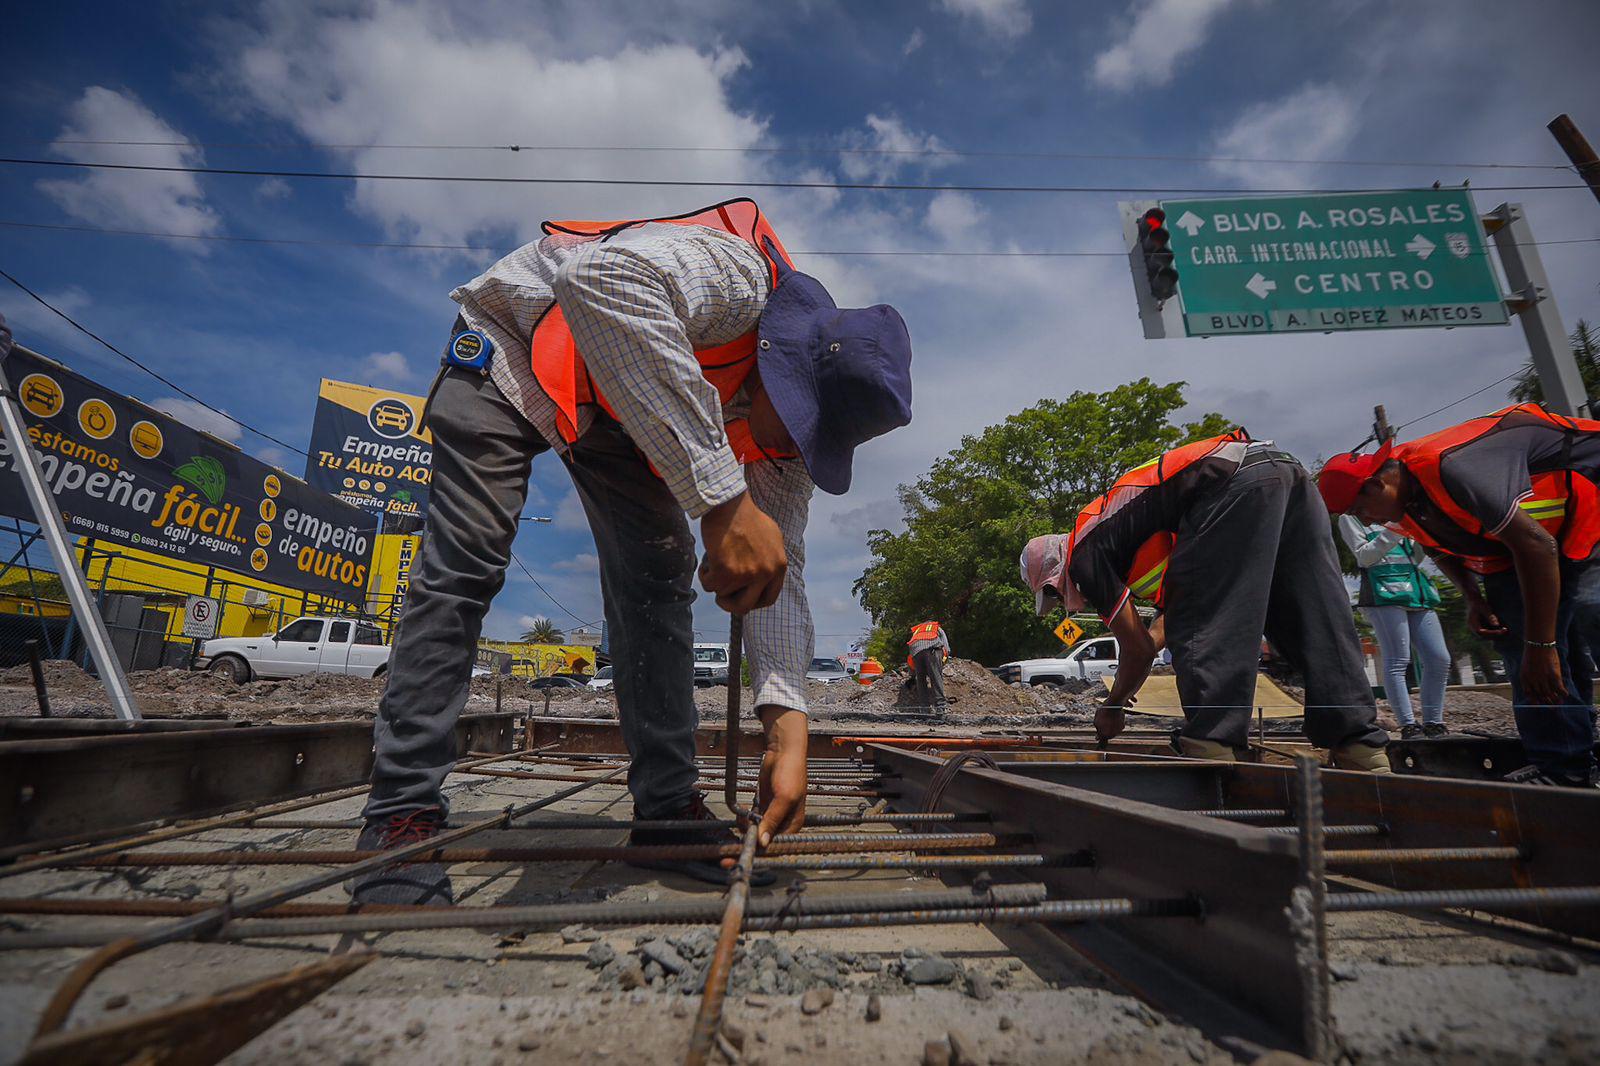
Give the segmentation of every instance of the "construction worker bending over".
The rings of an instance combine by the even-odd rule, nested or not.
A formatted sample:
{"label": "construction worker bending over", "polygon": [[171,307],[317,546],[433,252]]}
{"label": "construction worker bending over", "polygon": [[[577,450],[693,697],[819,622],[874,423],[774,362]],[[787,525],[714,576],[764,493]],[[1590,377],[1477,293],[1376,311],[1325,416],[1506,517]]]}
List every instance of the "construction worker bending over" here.
{"label": "construction worker bending over", "polygon": [[1508,775],[1510,781],[1588,787],[1596,783],[1592,694],[1585,651],[1600,647],[1600,566],[1595,563],[1600,536],[1600,422],[1557,417],[1534,404],[1523,403],[1406,443],[1385,442],[1374,454],[1337,456],[1319,474],[1319,487],[1331,513],[1351,513],[1365,522],[1387,524],[1419,541],[1466,598],[1470,627],[1497,643],[1509,674],[1516,724],[1531,765]]}
{"label": "construction worker bending over", "polygon": [[1305,732],[1315,746],[1330,749],[1335,767],[1387,772],[1386,734],[1379,727],[1326,514],[1306,471],[1293,457],[1238,430],[1177,448],[1129,472],[1079,514],[1072,533],[1033,538],[1022,551],[1021,568],[1041,616],[1062,602],[1070,612],[1094,606],[1119,641],[1119,667],[1108,698],[1096,716],[1096,730],[1107,739],[1118,734],[1156,655],[1156,640],[1137,615],[1135,596],[1163,605],[1164,631],[1186,720],[1177,745],[1185,755],[1230,761],[1248,744],[1262,633],[1305,675]]}
{"label": "construction worker bending over", "polygon": [[914,626],[907,643],[918,705],[940,714],[946,713],[948,709],[942,678],[944,662],[950,651],[949,641],[938,621],[930,620]]}
{"label": "construction worker bending over", "polygon": [[[440,786],[456,759],[453,728],[464,704],[482,620],[503,582],[534,456],[553,448],[566,464],[595,539],[622,735],[632,759],[627,778],[637,820],[711,820],[696,783],[691,606],[696,562],[688,518],[698,518],[705,551],[698,578],[723,609],[746,616],[744,634],[765,750],[759,781],[760,842],[802,825],[805,805],[807,728],[804,676],[813,652],[813,624],[803,584],[804,534],[813,485],[839,495],[848,489],[855,447],[910,420],[909,338],[902,318],[889,306],[840,311],[819,282],[795,270],[754,202],[742,198],[682,217],[636,221],[544,223],[545,238],[518,249],[451,294],[461,313],[426,415],[435,440],[430,511],[375,729],[376,760],[358,848],[383,850],[438,834],[448,811]],[[418,862],[360,879],[352,894],[363,903],[449,903],[451,888],[443,866]],[[633,844],[701,844],[733,841],[726,827],[682,830],[641,827],[632,834]],[[669,869],[723,884],[727,874],[714,863],[675,862]]]}

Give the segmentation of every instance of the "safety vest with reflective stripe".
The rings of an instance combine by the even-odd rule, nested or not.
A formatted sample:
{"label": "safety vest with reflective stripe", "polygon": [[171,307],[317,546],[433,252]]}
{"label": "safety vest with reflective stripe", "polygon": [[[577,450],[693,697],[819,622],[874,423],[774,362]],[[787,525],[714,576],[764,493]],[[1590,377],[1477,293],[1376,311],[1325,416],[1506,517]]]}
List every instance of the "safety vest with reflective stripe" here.
{"label": "safety vest with reflective stripe", "polygon": [[[1228,433],[1188,444],[1167,452],[1123,474],[1107,492],[1098,497],[1080,512],[1074,526],[1072,543],[1076,544],[1096,526],[1146,491],[1163,483],[1199,461],[1214,457],[1228,458],[1236,463],[1243,459],[1250,437],[1242,427]],[[1176,541],[1175,532],[1159,531],[1146,540],[1136,552],[1125,582],[1132,595],[1160,606],[1163,602],[1163,591],[1168,562]]]}
{"label": "safety vest with reflective stripe", "polygon": [[[595,402],[615,418],[615,412],[592,380],[559,305],[553,301],[533,329],[530,352],[533,374],[556,407],[558,430],[569,443],[577,438],[578,406]],[[754,201],[741,197],[683,215],[622,221],[545,221],[543,231],[604,239],[630,228],[651,223],[709,227],[745,239],[767,259],[771,284],[776,287],[778,274],[767,245],[791,267],[788,254]],[[757,330],[753,329],[729,343],[695,351],[703,375],[716,389],[724,405],[738,393],[756,364]],[[753,440],[745,419],[729,422],[725,428],[732,451],[742,464],[758,461],[766,456]]]}
{"label": "safety vest with reflective stripe", "polygon": [[913,627],[907,644],[923,641],[938,641],[941,631],[940,624],[936,621],[926,621]]}
{"label": "safety vest with reflective stripe", "polygon": [[[1441,463],[1453,451],[1505,429],[1527,424],[1528,417],[1561,430],[1570,436],[1600,432],[1600,421],[1568,418],[1547,412],[1537,404],[1528,403],[1512,406],[1395,447],[1392,457],[1403,464],[1441,515],[1471,537],[1493,540],[1481,522],[1451,496],[1440,474]],[[1592,480],[1564,464],[1555,469],[1530,475],[1532,492],[1517,505],[1554,537],[1566,557],[1576,560],[1588,559],[1600,541],[1600,493]],[[1445,543],[1407,512],[1398,525],[1422,545],[1459,557],[1468,569],[1482,574],[1507,570],[1512,564],[1504,552],[1471,554]]]}

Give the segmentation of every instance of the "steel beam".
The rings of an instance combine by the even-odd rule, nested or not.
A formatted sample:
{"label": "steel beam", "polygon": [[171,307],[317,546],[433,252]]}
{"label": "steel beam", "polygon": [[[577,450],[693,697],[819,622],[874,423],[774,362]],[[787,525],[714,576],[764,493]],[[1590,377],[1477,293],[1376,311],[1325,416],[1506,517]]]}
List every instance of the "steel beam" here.
{"label": "steel beam", "polygon": [[[1052,927],[1057,936],[1143,997],[1216,1033],[1267,1046],[1299,1048],[1302,1037],[1302,1004],[1285,906],[1299,875],[1295,840],[1210,817],[1012,772],[969,767],[956,774],[944,791],[939,809],[991,814],[996,833],[1032,833],[1036,850],[1050,859],[1087,851],[1094,856],[1093,867],[1031,868],[1025,875],[1048,883],[1052,899],[1194,897],[1203,902],[1203,919]],[[901,776],[901,809],[918,809],[944,759],[895,747],[875,746],[870,751],[875,764]],[[1210,809],[1222,806],[1216,769],[1180,763],[1173,778]],[[1072,763],[1067,766],[1113,772],[1097,775],[1102,785],[1124,776],[1120,764]],[[1049,763],[1028,762],[1028,773],[1053,771]]]}
{"label": "steel beam", "polygon": [[[356,785],[368,779],[372,763],[372,725],[366,720],[287,726],[264,726],[62,739],[0,742],[0,847],[136,828],[168,819],[195,817]],[[513,741],[513,714],[464,716],[456,727],[458,751],[509,752]]]}

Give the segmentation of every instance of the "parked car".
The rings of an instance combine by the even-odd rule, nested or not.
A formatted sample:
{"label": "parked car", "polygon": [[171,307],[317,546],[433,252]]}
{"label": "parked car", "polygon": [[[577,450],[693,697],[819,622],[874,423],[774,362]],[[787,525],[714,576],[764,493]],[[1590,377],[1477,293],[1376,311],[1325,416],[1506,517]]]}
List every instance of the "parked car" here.
{"label": "parked car", "polygon": [[610,691],[613,686],[613,667],[606,666],[598,670],[588,683],[589,688],[597,690]]}
{"label": "parked car", "polygon": [[850,674],[839,660],[824,658],[813,658],[805,676],[807,680],[828,683],[850,680]]}
{"label": "parked car", "polygon": [[728,644],[704,643],[696,643],[693,648],[694,660],[694,683],[698,686],[727,684],[730,661]]}
{"label": "parked car", "polygon": [[1001,680],[1007,683],[1019,682],[1029,685],[1049,685],[1060,686],[1080,682],[1094,682],[1117,672],[1119,652],[1115,638],[1107,636],[1084,641],[1055,657],[1024,660],[1004,664],[991,671]]}
{"label": "parked car", "polygon": [[240,683],[259,678],[283,678],[314,673],[329,673],[365,677],[384,675],[391,651],[377,626],[361,619],[307,616],[291,621],[274,634],[252,637],[217,638],[204,643],[194,668],[223,674]]}
{"label": "parked car", "polygon": [[561,674],[556,674],[536,679],[531,682],[530,687],[536,690],[575,689],[584,689],[588,686],[581,680],[573,676]]}

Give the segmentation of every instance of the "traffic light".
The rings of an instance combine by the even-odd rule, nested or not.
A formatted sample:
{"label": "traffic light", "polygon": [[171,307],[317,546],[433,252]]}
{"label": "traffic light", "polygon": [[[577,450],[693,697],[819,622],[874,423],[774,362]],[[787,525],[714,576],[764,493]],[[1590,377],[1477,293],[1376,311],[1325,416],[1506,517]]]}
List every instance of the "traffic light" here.
{"label": "traffic light", "polygon": [[1170,247],[1170,233],[1165,227],[1166,212],[1159,208],[1151,208],[1142,215],[1139,221],[1140,245],[1143,255],[1150,292],[1156,301],[1163,302],[1176,295],[1179,274],[1174,265],[1175,256]]}

